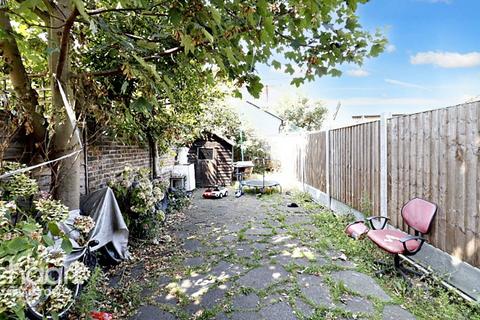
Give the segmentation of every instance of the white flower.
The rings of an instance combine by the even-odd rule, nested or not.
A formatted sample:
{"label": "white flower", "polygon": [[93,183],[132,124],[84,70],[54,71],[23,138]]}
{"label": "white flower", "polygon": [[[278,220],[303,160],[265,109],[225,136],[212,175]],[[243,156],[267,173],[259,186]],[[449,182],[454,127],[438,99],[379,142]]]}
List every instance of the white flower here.
{"label": "white flower", "polygon": [[47,264],[59,267],[63,266],[65,259],[65,252],[62,250],[56,249],[52,249],[54,250],[49,251],[48,255],[46,256],[46,260]]}
{"label": "white flower", "polygon": [[74,261],[69,267],[67,271],[67,278],[71,283],[76,284],[76,285],[85,283],[89,278],[90,276],[90,271],[83,263],[79,261]]}
{"label": "white flower", "polygon": [[95,222],[91,217],[87,216],[77,216],[74,220],[73,227],[84,234],[87,234],[94,228],[95,224]]}
{"label": "white flower", "polygon": [[34,305],[37,302],[41,295],[41,290],[39,286],[34,282],[30,280],[26,280],[23,286],[23,290],[25,299],[30,305]]}
{"label": "white flower", "polygon": [[59,222],[63,221],[67,218],[68,214],[68,207],[64,206],[59,200],[41,199],[37,201],[34,201],[35,207],[41,214],[41,220],[45,222]]}
{"label": "white flower", "polygon": [[17,304],[21,303],[23,297],[20,288],[13,286],[5,287],[7,286],[0,286],[0,309],[11,309],[16,308]]}
{"label": "white flower", "polygon": [[65,308],[72,300],[72,291],[62,285],[56,285],[53,290],[51,290],[49,297],[49,304],[48,311],[51,312],[58,312]]}

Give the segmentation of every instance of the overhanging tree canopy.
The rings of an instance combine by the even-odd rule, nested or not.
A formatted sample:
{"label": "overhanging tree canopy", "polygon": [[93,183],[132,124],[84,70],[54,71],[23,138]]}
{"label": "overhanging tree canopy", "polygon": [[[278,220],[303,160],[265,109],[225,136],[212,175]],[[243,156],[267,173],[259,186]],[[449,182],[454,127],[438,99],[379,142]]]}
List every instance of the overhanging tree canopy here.
{"label": "overhanging tree canopy", "polygon": [[[2,69],[10,78],[17,99],[16,112],[26,114],[25,124],[44,148],[44,154],[62,154],[79,144],[72,137],[73,128],[65,119],[65,111],[54,76],[64,85],[70,100],[77,100],[76,110],[97,120],[107,120],[111,130],[158,140],[167,140],[185,125],[194,125],[192,118],[202,110],[201,105],[216,96],[213,88],[218,81],[230,81],[238,88],[246,86],[252,95],[258,96],[262,89],[261,80],[256,72],[256,65],[266,63],[294,74],[294,66],[301,66],[306,73],[291,82],[297,85],[323,75],[339,76],[340,72],[337,66],[342,63],[361,63],[366,57],[379,55],[386,41],[380,34],[372,34],[362,28],[355,13],[358,4],[367,0],[344,0],[222,1],[218,0],[170,1],[156,0],[112,1],[50,0],[19,0],[8,2],[0,11],[0,49],[2,53]],[[56,177],[69,175],[60,182],[65,193],[56,194],[61,198],[77,197],[66,202],[73,207],[78,200],[75,188],[64,188],[78,183],[78,175],[71,174],[79,164],[73,160],[53,169]],[[31,84],[32,73],[43,73],[52,80],[52,107],[47,109],[41,107]]]}

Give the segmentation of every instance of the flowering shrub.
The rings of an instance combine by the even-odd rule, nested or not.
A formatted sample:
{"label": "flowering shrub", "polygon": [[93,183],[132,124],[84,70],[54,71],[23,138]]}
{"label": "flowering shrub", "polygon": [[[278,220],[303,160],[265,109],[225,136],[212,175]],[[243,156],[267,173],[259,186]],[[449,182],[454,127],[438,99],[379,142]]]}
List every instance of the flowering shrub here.
{"label": "flowering shrub", "polygon": [[70,281],[75,284],[82,284],[86,282],[89,279],[90,275],[90,271],[83,263],[79,261],[74,261],[69,267],[67,271],[67,276]]}
{"label": "flowering shrub", "polygon": [[[8,179],[0,182],[0,197],[5,198],[3,199],[13,200],[21,198],[26,198],[30,197],[34,195],[38,192],[38,186],[35,180],[30,178],[24,174],[17,174],[12,176]],[[26,166],[21,164],[13,162],[3,162],[0,170],[0,174],[13,171],[19,169],[23,168]]]}
{"label": "flowering shrub", "polygon": [[77,237],[73,237],[77,243],[81,246],[85,246],[90,238],[90,234],[91,230],[95,227],[95,222],[91,217],[87,216],[76,216],[73,222],[73,226],[72,226],[74,230],[78,231],[78,235]]}
{"label": "flowering shrub", "polygon": [[114,192],[132,236],[136,238],[149,239],[155,238],[158,234],[160,229],[160,224],[165,220],[165,214],[161,208],[160,203],[164,199],[166,190],[168,184],[160,180],[152,182],[149,176],[149,169],[144,169],[134,170],[130,167],[126,167],[118,179],[109,183]]}
{"label": "flowering shrub", "polygon": [[[70,246],[70,241],[60,230],[57,224],[67,218],[69,209],[58,201],[37,196],[38,188],[36,181],[23,174],[16,174],[5,180],[0,181],[0,319],[24,318],[24,312],[27,305],[34,308],[45,316],[55,316],[66,308],[74,299],[73,287],[86,281],[90,273],[83,263],[75,262],[64,272],[64,262]],[[93,221],[82,219],[77,222],[77,228],[83,232],[91,230]],[[17,164],[3,164],[1,171],[5,172],[22,167]],[[29,207],[25,207],[25,199],[39,198]]]}
{"label": "flowering shrub", "polygon": [[68,216],[68,208],[59,201],[57,200],[45,199],[41,199],[34,202],[35,208],[40,215],[40,219],[44,222],[53,222],[57,223],[65,220]]}

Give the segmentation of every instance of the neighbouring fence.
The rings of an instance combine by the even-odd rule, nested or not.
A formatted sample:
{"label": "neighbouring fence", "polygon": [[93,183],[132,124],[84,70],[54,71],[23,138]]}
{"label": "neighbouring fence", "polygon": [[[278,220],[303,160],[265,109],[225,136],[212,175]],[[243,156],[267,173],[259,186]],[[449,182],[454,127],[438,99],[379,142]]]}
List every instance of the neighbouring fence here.
{"label": "neighbouring fence", "polygon": [[305,154],[305,171],[304,182],[323,192],[327,192],[326,186],[327,188],[326,145],[326,132],[319,132],[310,134],[306,137]]}
{"label": "neighbouring fence", "polygon": [[366,213],[380,213],[380,145],[379,134],[380,122],[377,121],[329,131],[329,145],[330,149],[329,156],[329,193],[331,197],[348,205],[353,208]]}
{"label": "neighbouring fence", "polygon": [[446,252],[479,268],[480,265],[480,172],[479,168],[480,144],[480,103],[476,102],[448,108],[419,113],[391,119],[388,124],[388,211],[393,225],[405,229],[400,215],[401,205],[413,197],[421,197],[436,203],[439,208],[429,239],[429,243]]}
{"label": "neighbouring fence", "polygon": [[[321,132],[311,133],[301,139],[297,139],[297,145],[287,150],[296,150],[293,172],[297,180],[322,192],[332,198],[366,214],[386,214],[391,220],[391,224],[409,233],[400,215],[401,207],[410,199],[420,197],[435,203],[440,207],[428,240],[430,244],[476,267],[480,267],[480,102],[474,102],[453,107],[418,113]],[[382,152],[386,155],[382,162]],[[382,211],[382,203],[386,210]],[[386,173],[383,177],[382,170]]]}

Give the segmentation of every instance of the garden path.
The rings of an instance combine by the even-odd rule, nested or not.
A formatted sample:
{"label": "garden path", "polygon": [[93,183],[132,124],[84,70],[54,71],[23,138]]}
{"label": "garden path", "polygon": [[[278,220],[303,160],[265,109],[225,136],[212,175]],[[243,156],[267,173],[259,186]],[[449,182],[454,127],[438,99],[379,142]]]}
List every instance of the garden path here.
{"label": "garden path", "polygon": [[311,209],[299,208],[289,208],[285,205],[293,199],[287,195],[269,195],[258,198],[253,195],[246,195],[237,199],[232,196],[217,200],[202,199],[200,192],[195,192],[192,205],[186,212],[187,218],[173,233],[183,248],[181,261],[169,268],[169,273],[158,277],[142,293],[142,304],[131,320],[204,319],[270,319],[274,320],[317,319],[415,319],[413,315],[399,306],[377,283],[375,279],[359,271],[354,262],[338,259],[343,253],[315,243],[315,233],[319,232]]}

